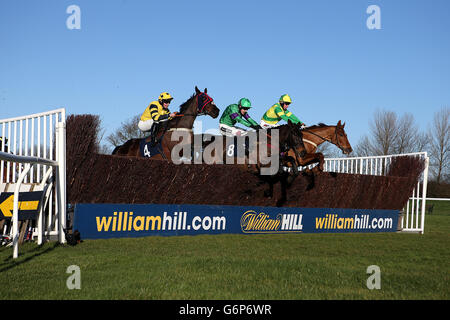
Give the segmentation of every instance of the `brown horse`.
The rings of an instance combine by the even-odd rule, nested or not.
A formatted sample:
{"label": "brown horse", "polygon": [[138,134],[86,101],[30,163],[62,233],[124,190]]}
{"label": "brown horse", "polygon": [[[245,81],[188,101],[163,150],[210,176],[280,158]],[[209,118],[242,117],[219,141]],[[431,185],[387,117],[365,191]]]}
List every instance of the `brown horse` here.
{"label": "brown horse", "polygon": [[[258,175],[261,174],[261,170],[272,166],[271,160],[275,158],[280,163],[289,162],[294,163],[296,159],[286,154],[290,150],[299,157],[297,150],[301,148],[301,133],[296,125],[289,121],[288,124],[283,125],[276,128],[266,130],[259,130],[255,132],[249,131],[247,135],[238,137],[214,136],[209,136],[206,141],[202,141],[203,153],[203,161],[207,157],[206,163],[211,164],[223,163],[243,165],[244,169]],[[281,167],[279,165],[271,170],[269,175],[276,175]],[[275,137],[275,129],[278,131]],[[269,171],[265,171],[267,175]]]}
{"label": "brown horse", "polygon": [[302,130],[303,140],[306,150],[306,155],[302,157],[298,157],[298,150],[289,150],[288,155],[294,158],[299,166],[307,166],[311,164],[318,163],[316,171],[323,171],[324,161],[324,157],[322,153],[316,152],[319,145],[325,142],[329,142],[341,149],[344,154],[348,154],[352,152],[352,148],[348,140],[347,135],[344,129],[345,125],[339,120],[336,126],[330,126],[321,123],[318,125],[308,127]]}
{"label": "brown horse", "polygon": [[[258,176],[260,180],[257,185],[267,184],[269,188],[263,192],[266,197],[273,197],[274,185],[280,182],[281,192],[281,197],[275,205],[282,206],[287,199],[287,190],[298,173],[294,170],[294,176],[282,170],[282,165],[290,163],[295,170],[297,167],[295,159],[286,153],[291,149],[298,159],[302,149],[301,132],[298,126],[289,121],[288,124],[266,130],[261,129],[255,132],[249,132],[245,137],[237,137],[236,145],[234,140],[223,136],[216,136],[206,135],[208,141],[203,141],[203,158],[205,161],[205,155],[212,156],[213,162],[209,158],[206,163],[230,163],[238,166],[243,170]],[[238,145],[243,149],[242,145],[246,137],[248,140],[248,152],[228,153]],[[250,195],[252,191],[250,188],[248,191]],[[198,139],[203,139],[203,137],[198,137]]]}
{"label": "brown horse", "polygon": [[[176,132],[187,133],[188,141],[183,140],[183,144],[191,144],[192,138],[193,137],[192,130],[195,119],[199,115],[208,115],[215,119],[219,114],[220,110],[215,104],[213,100],[207,93],[207,89],[202,93],[196,86],[195,88],[196,93],[180,106],[180,110],[175,118],[166,122],[166,126],[162,132],[156,133],[158,138],[161,139],[161,148],[159,153],[149,158],[157,160],[163,159],[168,161],[172,160],[171,156],[172,150],[176,145],[180,143],[178,139],[172,139],[172,135]],[[150,137],[138,139],[130,139],[122,145],[115,148],[112,154],[122,156],[142,157],[141,150],[140,151],[141,142],[150,142]]]}

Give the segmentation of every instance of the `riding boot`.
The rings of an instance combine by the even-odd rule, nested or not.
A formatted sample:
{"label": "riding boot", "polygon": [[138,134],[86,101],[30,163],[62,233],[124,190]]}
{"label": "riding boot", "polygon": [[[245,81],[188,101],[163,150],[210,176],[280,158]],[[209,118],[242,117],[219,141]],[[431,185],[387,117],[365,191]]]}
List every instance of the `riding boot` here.
{"label": "riding boot", "polygon": [[249,139],[250,138],[246,137],[244,139],[245,153],[245,155],[248,159],[250,156],[250,144]]}
{"label": "riding boot", "polygon": [[157,139],[157,135],[159,127],[159,123],[155,122],[151,128],[150,133],[151,138],[150,143],[150,144],[152,147],[156,145]]}

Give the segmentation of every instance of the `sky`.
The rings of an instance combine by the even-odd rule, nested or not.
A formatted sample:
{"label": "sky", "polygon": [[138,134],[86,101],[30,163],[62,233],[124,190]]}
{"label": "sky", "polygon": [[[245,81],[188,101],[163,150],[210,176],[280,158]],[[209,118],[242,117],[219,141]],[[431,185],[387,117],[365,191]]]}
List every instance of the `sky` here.
{"label": "sky", "polygon": [[[100,116],[105,137],[119,128],[121,123],[142,112],[161,92],[168,91],[174,98],[170,107],[173,112],[194,93],[195,86],[206,89],[221,111],[244,96],[250,99],[253,106],[249,114],[259,122],[262,114],[286,92],[294,101],[288,109],[308,125],[323,123],[331,125],[343,120],[350,143],[354,146],[369,129],[369,124],[376,110],[394,111],[400,116],[407,112],[412,113],[419,127],[423,132],[431,124],[434,113],[450,103],[450,1],[446,0],[370,0],[279,0],[275,1],[257,0],[167,0],[163,1],[143,0],[42,0],[38,1],[0,0],[0,119],[47,111],[64,107],[68,114],[94,114]],[[66,12],[71,4],[80,7],[80,29],[68,29],[66,21],[72,22],[72,11]],[[374,4],[380,9],[380,29],[369,29],[367,25],[373,13],[366,10]],[[202,131],[218,127],[219,119],[201,116]]]}

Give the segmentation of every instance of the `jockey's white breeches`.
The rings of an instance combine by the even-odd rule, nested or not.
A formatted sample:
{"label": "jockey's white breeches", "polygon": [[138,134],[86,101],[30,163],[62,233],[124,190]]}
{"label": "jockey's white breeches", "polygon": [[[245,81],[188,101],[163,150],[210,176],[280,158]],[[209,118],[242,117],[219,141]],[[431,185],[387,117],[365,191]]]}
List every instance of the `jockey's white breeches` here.
{"label": "jockey's white breeches", "polygon": [[138,124],[139,129],[144,132],[150,131],[153,124],[154,123],[153,119],[151,119],[144,121],[140,120]]}
{"label": "jockey's white breeches", "polygon": [[247,134],[248,133],[246,130],[238,128],[239,127],[229,126],[225,124],[219,124],[220,131],[222,135],[229,136],[242,136]]}
{"label": "jockey's white breeches", "polygon": [[261,119],[260,124],[260,126],[264,129],[268,129],[280,126],[277,124],[279,123],[275,124],[270,124]]}

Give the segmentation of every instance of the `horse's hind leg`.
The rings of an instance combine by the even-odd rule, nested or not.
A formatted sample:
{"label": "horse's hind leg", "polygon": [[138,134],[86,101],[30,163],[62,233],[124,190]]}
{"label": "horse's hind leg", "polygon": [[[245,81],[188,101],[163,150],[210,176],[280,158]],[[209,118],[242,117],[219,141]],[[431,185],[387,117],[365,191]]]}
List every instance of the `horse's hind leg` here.
{"label": "horse's hind leg", "polygon": [[269,185],[268,189],[264,191],[264,196],[268,198],[272,198],[273,197],[273,193],[274,183],[273,181],[268,181],[268,185]]}
{"label": "horse's hind leg", "polygon": [[302,172],[303,176],[305,176],[308,182],[307,188],[306,189],[307,191],[312,189],[315,185],[315,180],[314,167],[311,171],[311,169],[307,169]]}
{"label": "horse's hind leg", "polygon": [[281,198],[277,200],[276,206],[279,207],[283,206],[286,203],[287,199],[287,178],[285,175],[280,181],[281,194]]}

